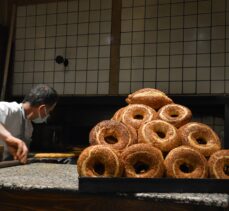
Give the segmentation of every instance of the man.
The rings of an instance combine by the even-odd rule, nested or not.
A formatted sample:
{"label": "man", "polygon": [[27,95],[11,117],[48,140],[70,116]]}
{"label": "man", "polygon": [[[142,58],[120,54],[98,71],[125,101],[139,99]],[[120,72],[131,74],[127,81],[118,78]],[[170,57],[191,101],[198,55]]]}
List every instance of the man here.
{"label": "man", "polygon": [[10,157],[23,163],[27,162],[28,149],[32,134],[33,128],[31,121],[35,123],[41,123],[46,122],[50,112],[54,109],[58,99],[58,95],[56,91],[52,88],[45,84],[41,84],[36,86],[31,89],[29,93],[25,97],[22,103],[12,102],[0,102],[0,145],[4,145],[3,159],[9,159]]}

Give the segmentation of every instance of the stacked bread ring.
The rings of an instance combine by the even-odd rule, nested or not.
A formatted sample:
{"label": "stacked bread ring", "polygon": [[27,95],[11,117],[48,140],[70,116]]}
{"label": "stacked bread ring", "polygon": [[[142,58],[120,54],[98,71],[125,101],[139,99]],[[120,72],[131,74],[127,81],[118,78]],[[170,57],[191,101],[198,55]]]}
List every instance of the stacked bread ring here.
{"label": "stacked bread ring", "polygon": [[149,178],[167,177],[178,178],[205,178],[210,177],[214,178],[229,179],[229,173],[228,169],[229,163],[229,150],[221,150],[221,142],[218,136],[208,125],[198,122],[191,121],[192,113],[190,109],[183,105],[176,104],[162,91],[150,88],[143,88],[129,95],[126,99],[127,105],[117,110],[110,120],[105,120],[95,125],[90,132],[89,137],[89,142],[91,146],[85,149],[81,154],[77,162],[78,172],[80,176],[90,176],[95,177],[99,176]]}

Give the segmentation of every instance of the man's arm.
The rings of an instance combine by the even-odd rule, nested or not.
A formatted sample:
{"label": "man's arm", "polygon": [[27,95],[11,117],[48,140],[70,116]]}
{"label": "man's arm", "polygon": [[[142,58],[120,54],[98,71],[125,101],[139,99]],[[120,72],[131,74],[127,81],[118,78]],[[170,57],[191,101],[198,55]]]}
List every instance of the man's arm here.
{"label": "man's arm", "polygon": [[4,126],[4,125],[0,123],[0,139],[6,143],[9,151],[12,156],[13,156],[16,161],[16,159],[18,160],[22,163],[26,163],[27,161],[28,148],[27,147],[25,143],[21,140],[13,136],[12,135]]}

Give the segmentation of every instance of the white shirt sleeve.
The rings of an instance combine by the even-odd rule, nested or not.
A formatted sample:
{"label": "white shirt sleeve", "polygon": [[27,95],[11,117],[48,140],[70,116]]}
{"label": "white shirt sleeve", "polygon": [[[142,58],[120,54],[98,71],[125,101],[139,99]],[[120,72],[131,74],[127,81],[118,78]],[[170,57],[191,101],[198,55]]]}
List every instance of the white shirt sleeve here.
{"label": "white shirt sleeve", "polygon": [[9,112],[8,108],[6,107],[4,103],[0,102],[0,123],[2,123],[4,125],[6,121],[7,116]]}

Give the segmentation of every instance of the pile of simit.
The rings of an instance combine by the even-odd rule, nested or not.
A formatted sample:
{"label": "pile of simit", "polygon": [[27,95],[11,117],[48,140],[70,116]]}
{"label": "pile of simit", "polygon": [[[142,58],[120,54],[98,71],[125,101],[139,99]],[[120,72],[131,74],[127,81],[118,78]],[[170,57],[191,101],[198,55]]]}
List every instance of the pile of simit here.
{"label": "pile of simit", "polygon": [[116,112],[110,120],[105,120],[95,125],[90,132],[89,137],[90,146],[81,153],[77,162],[77,169],[80,176],[95,177],[120,177],[153,178],[168,177],[177,178],[210,178],[229,179],[229,174],[228,170],[229,162],[229,150],[221,149],[221,141],[215,132],[206,124],[191,121],[192,113],[190,109],[182,105],[176,104],[164,93],[159,90],[150,88],[143,88],[131,94],[126,98],[127,106],[123,107]]}

